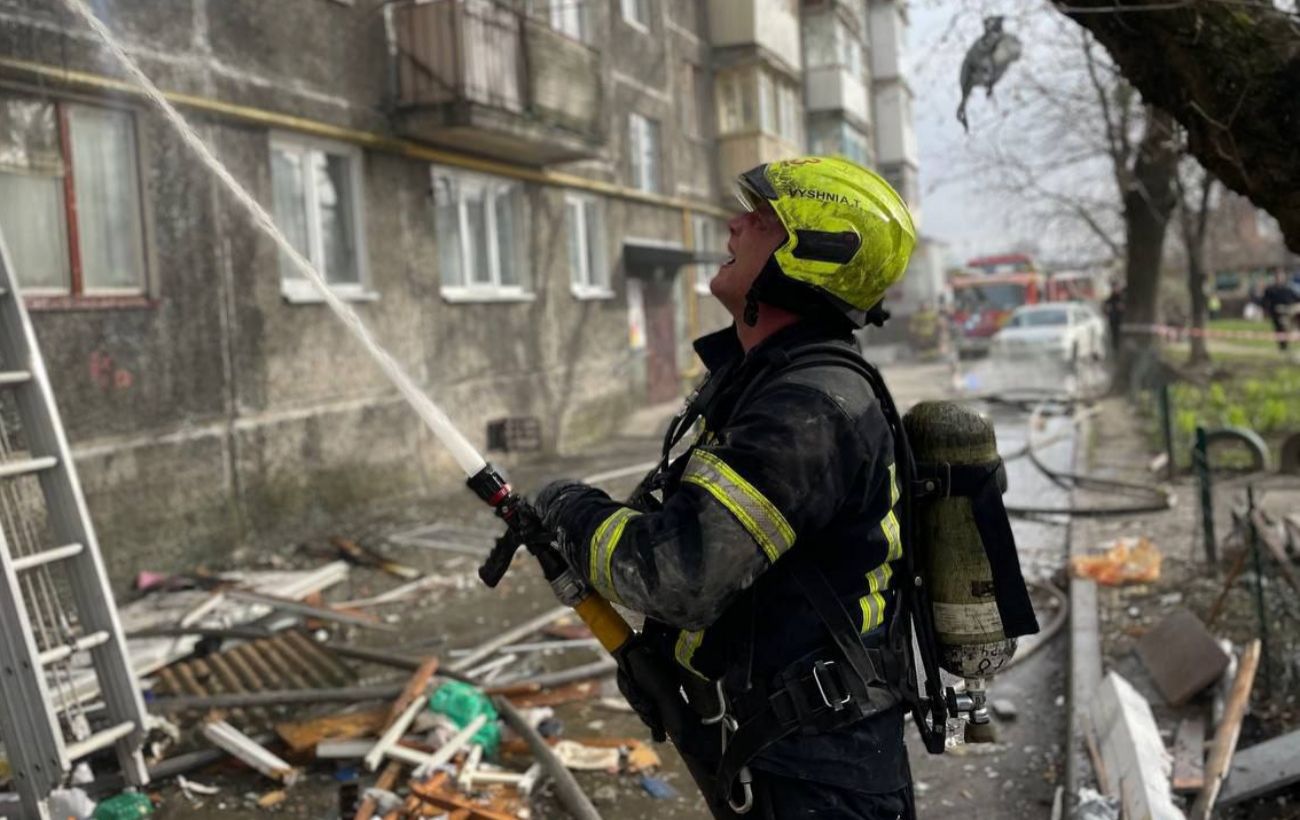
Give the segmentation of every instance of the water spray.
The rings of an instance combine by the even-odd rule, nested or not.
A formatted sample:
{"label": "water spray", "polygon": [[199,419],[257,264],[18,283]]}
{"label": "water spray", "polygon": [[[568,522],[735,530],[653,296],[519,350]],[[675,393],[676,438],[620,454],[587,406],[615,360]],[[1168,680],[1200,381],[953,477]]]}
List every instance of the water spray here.
{"label": "water spray", "polygon": [[617,652],[631,636],[631,629],[612,607],[571,570],[553,545],[553,538],[528,500],[515,493],[500,472],[484,458],[375,337],[356,311],[332,290],[318,269],[293,246],[264,207],[238,182],[188,122],[128,54],[105,25],[82,0],[65,0],[66,5],[81,17],[212,174],[250,215],[254,225],[273,241],[294,267],[316,290],[326,305],[353,335],[468,476],[468,486],[502,518],[509,528],[480,568],[480,578],[490,586],[496,586],[507,571],[519,546],[525,546],[539,560],[546,578],[561,601],[574,608],[609,652]]}

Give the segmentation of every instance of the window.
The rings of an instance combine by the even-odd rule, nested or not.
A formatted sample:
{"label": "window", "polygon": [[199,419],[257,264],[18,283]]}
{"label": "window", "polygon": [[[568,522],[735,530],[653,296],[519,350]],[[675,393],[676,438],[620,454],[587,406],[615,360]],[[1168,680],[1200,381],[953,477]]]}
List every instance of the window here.
{"label": "window", "polygon": [[578,41],[584,41],[585,35],[584,14],[585,0],[529,0],[527,8],[532,16],[545,22],[555,31],[566,35]]}
{"label": "window", "polygon": [[716,81],[718,116],[718,127],[721,134],[743,133],[757,129],[756,96],[754,92],[755,77],[752,71],[740,69],[718,73]]}
{"label": "window", "polygon": [[802,146],[802,108],[798,88],[784,78],[760,68],[747,67],[719,73],[717,77],[719,132],[724,135],[756,131],[779,136],[788,142]]}
{"label": "window", "polygon": [[[691,217],[695,252],[724,252],[725,248],[719,236],[718,224],[715,220],[707,216],[697,214]],[[697,293],[706,295],[710,293],[709,283],[717,269],[718,265],[709,263],[695,264],[694,285]]]}
{"label": "window", "polygon": [[660,135],[658,122],[633,112],[629,117],[629,144],[628,149],[631,165],[631,178],[633,187],[644,192],[659,192]]}
{"label": "window", "polygon": [[432,170],[436,233],[443,294],[452,298],[517,298],[525,295],[527,285],[523,255],[519,250],[524,233],[522,227],[524,212],[523,188],[520,183],[495,177],[458,171],[435,166]]}
{"label": "window", "polygon": [[699,66],[692,63],[684,63],[680,65],[678,94],[679,116],[683,133],[690,138],[707,138],[709,131],[709,115],[710,109],[706,76]]}
{"label": "window", "polygon": [[803,141],[801,124],[802,116],[802,108],[799,94],[794,85],[780,81],[777,85],[777,100],[778,118],[776,132],[786,141],[802,148]]}
{"label": "window", "polygon": [[649,0],[620,0],[622,18],[631,25],[645,29],[649,28],[649,11],[648,6]]}
{"label": "window", "polygon": [[572,293],[579,298],[613,296],[610,287],[610,273],[605,252],[606,242],[603,214],[599,200],[592,197],[569,195],[565,200]]}
{"label": "window", "polygon": [[[361,216],[361,183],[360,152],[350,147],[279,135],[272,137],[271,162],[274,212],[277,222],[294,248],[312,263],[331,287],[341,295],[359,298],[364,296],[364,246]],[[281,293],[290,301],[316,301],[319,297],[314,287],[296,268],[285,253],[280,252]]]}
{"label": "window", "polygon": [[8,247],[17,280],[31,294],[68,296],[143,295],[146,284],[146,260],[143,211],[134,120],[130,112],[0,94],[0,228]]}

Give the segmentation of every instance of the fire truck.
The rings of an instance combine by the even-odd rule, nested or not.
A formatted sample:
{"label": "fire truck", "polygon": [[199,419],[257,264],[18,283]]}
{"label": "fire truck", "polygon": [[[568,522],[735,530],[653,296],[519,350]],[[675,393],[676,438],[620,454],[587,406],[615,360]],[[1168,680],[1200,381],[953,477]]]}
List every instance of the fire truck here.
{"label": "fire truck", "polygon": [[1017,307],[1046,300],[1045,278],[1037,270],[1031,257],[1021,253],[971,259],[966,264],[967,272],[950,280],[953,297],[953,334],[960,354],[987,353],[993,335],[1000,329]]}

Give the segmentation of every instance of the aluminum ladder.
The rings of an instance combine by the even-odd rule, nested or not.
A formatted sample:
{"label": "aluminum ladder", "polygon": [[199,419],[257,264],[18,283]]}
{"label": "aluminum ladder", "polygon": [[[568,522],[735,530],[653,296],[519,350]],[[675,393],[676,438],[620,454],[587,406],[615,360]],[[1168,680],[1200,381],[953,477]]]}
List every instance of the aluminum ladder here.
{"label": "aluminum ladder", "polygon": [[[14,445],[0,420],[0,497],[5,513],[0,542],[0,731],[24,818],[48,818],[47,798],[80,758],[113,746],[126,782],[142,786],[149,779],[140,749],[145,735],[145,709],[129,660],[110,585],[30,318],[21,297],[9,252],[0,236],[0,389],[9,420],[15,409],[23,448]],[[95,712],[94,727],[81,709],[81,701],[96,688],[104,708]],[[81,685],[72,686],[73,672],[82,678]]]}

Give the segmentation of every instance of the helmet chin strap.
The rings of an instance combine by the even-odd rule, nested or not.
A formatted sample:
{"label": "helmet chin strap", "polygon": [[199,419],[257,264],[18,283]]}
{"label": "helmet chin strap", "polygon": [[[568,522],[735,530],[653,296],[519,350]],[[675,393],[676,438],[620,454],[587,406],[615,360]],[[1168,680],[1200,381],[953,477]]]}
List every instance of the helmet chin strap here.
{"label": "helmet chin strap", "polygon": [[746,296],[745,306],[742,318],[745,324],[750,327],[754,327],[758,321],[759,303],[755,289],[751,287]]}

